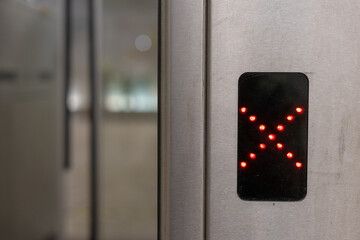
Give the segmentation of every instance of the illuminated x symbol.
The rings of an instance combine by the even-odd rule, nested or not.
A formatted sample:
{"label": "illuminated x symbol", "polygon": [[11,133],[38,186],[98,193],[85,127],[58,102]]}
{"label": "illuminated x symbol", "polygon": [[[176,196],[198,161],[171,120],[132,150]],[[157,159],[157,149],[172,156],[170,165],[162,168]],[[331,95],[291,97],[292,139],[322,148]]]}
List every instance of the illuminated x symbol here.
{"label": "illuminated x symbol", "polygon": [[[267,137],[270,141],[275,141],[276,139],[276,134],[272,133],[269,133]],[[286,119],[289,123],[295,120],[295,116],[293,115],[288,115],[287,114]],[[285,130],[285,126],[281,124],[280,124],[276,126],[277,131],[282,132]],[[284,146],[284,144],[279,142],[276,143],[276,148],[279,150],[283,150]],[[249,117],[249,121],[254,123],[257,121],[257,117],[254,115],[250,115]],[[302,114],[304,111],[304,109],[300,107],[298,107],[294,109],[297,114]],[[238,111],[242,114],[246,114],[248,110],[247,109],[246,107],[241,107]],[[264,132],[265,132],[266,128],[266,125],[262,124],[258,126],[259,131]],[[294,156],[295,155],[291,152],[287,152],[286,157],[291,160]],[[256,158],[256,154],[252,152],[250,153],[249,154],[249,158],[253,160],[257,159]],[[267,147],[265,143],[260,143],[259,146],[260,149],[263,150]],[[247,166],[247,162],[243,161],[241,162],[240,163],[240,167],[244,168]],[[295,167],[299,168],[303,167],[301,162],[295,162]]]}

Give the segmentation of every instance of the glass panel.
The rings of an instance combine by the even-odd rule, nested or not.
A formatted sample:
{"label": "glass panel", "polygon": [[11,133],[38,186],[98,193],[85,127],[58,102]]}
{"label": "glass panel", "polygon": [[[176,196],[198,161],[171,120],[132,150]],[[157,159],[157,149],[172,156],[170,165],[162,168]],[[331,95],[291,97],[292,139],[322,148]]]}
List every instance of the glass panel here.
{"label": "glass panel", "polygon": [[61,67],[59,50],[61,37],[59,29],[61,16],[59,1],[51,0],[1,0],[0,6],[0,128],[0,239],[57,239],[60,234],[61,217],[60,208],[60,175],[62,168],[61,139],[62,99],[61,82],[59,76]]}
{"label": "glass panel", "polygon": [[151,0],[103,0],[102,13],[102,30],[101,35],[102,45],[101,68],[103,97],[102,102],[101,149],[101,156],[99,160],[99,225],[100,239],[156,239],[157,225],[157,85],[157,0]]}
{"label": "glass panel", "polygon": [[71,112],[70,123],[71,128],[70,139],[70,168],[66,171],[65,184],[65,200],[66,208],[64,226],[64,231],[65,239],[76,240],[85,240],[89,239],[90,229],[89,225],[90,221],[90,148],[90,129],[89,106],[89,75],[88,58],[89,54],[88,23],[88,0],[71,1],[71,55],[70,63],[71,65],[70,88],[67,98],[68,107]]}

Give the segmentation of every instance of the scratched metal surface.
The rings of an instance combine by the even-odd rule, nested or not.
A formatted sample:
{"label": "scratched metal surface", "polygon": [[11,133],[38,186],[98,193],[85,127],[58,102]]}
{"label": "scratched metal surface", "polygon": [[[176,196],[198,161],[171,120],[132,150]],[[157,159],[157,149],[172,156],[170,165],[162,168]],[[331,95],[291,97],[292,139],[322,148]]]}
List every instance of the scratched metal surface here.
{"label": "scratched metal surface", "polygon": [[[357,240],[360,236],[360,110],[360,96],[358,92],[360,88],[360,2],[356,0],[335,1],[325,0],[282,1],[250,0],[211,0],[210,20],[209,111],[209,135],[207,187],[208,191],[207,228],[208,239],[213,240],[225,239],[230,240],[262,240],[315,239],[319,240],[338,239]],[[239,199],[236,193],[237,155],[237,80],[241,74],[248,71],[263,72],[305,72],[309,78],[310,84],[309,139],[308,164],[308,195],[302,202],[246,202]]]}

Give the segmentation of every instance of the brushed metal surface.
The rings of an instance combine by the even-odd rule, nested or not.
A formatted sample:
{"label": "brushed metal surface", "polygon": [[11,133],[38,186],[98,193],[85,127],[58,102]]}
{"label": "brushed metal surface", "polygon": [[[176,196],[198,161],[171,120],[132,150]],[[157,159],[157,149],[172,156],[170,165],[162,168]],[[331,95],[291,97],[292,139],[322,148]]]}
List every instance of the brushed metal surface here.
{"label": "brushed metal surface", "polygon": [[[360,96],[357,92],[360,88],[360,13],[360,2],[356,0],[335,1],[323,0],[286,1],[246,0],[210,0],[211,4],[209,42],[210,40],[209,77],[209,138],[207,186],[208,190],[207,229],[208,239],[213,240],[225,239],[230,240],[244,239],[248,240],[329,239],[341,239],[354,240],[360,237],[360,124]],[[260,72],[305,72],[309,78],[310,87],[308,174],[308,194],[302,202],[248,202],[240,200],[236,193],[237,155],[237,82],[240,75],[247,71]]]}
{"label": "brushed metal surface", "polygon": [[161,162],[161,195],[160,204],[161,208],[160,231],[161,239],[182,240],[190,239],[195,240],[203,239],[204,229],[204,204],[204,112],[205,108],[204,97],[204,40],[204,6],[203,0],[184,0],[180,1],[172,0],[162,0],[161,5],[161,57],[160,104],[161,148],[160,152]]}

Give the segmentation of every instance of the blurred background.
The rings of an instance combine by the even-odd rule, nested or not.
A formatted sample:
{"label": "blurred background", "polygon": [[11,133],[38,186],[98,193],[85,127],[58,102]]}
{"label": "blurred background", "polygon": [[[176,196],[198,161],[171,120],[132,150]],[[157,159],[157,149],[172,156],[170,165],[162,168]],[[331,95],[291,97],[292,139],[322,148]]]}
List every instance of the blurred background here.
{"label": "blurred background", "polygon": [[157,64],[158,4],[156,0],[0,0],[0,240],[53,240],[57,239],[76,240],[94,239],[107,240],[151,240],[157,238]]}

